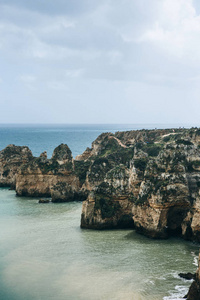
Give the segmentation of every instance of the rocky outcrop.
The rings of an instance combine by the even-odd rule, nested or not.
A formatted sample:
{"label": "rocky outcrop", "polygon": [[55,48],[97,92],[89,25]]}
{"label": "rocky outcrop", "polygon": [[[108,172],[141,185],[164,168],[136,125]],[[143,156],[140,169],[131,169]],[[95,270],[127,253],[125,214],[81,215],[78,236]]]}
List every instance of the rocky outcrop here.
{"label": "rocky outcrop", "polygon": [[[187,129],[149,130],[132,131],[128,132],[108,133],[100,135],[93,143],[91,148],[87,148],[83,155],[78,157],[78,160],[88,164],[84,186],[90,193],[89,197],[83,204],[81,222],[81,226],[85,228],[114,228],[119,226],[118,221],[125,216],[132,216],[136,230],[141,233],[154,238],[165,238],[171,235],[181,235],[187,239],[200,240],[199,234],[200,230],[199,212],[200,204],[200,152],[199,148],[200,142],[200,132],[197,128]],[[108,211],[111,207],[111,211],[106,216],[105,211]],[[133,227],[133,222],[126,226]]]}
{"label": "rocky outcrop", "polygon": [[[132,199],[125,194],[122,189],[120,195],[119,193],[115,194],[112,188],[110,187],[108,182],[104,182],[100,184],[95,192],[91,191],[86,201],[83,202],[81,221],[81,228],[101,229],[122,228],[133,228],[134,225],[132,215]],[[119,186],[116,187],[119,188]]]}
{"label": "rocky outcrop", "polygon": [[33,159],[32,153],[28,147],[24,146],[16,146],[12,144],[11,144],[1,151],[0,152],[0,186],[3,187],[10,187],[15,188],[16,176],[16,175],[21,167],[23,165],[27,163]]}
{"label": "rocky outcrop", "polygon": [[196,276],[197,275],[190,272],[186,273],[181,273],[177,274],[180,275],[178,276],[187,280],[190,280],[195,279]]}
{"label": "rocky outcrop", "polygon": [[52,197],[52,202],[59,202],[76,200],[85,199],[85,193],[81,189],[81,185],[78,177],[75,172],[73,159],[71,151],[67,145],[61,143],[54,151],[51,159],[48,159],[46,153],[42,153],[39,158],[34,158],[30,161],[22,166],[16,176],[16,191],[17,195],[21,196],[44,197]]}
{"label": "rocky outcrop", "polygon": [[52,186],[50,190],[51,194],[52,202],[61,202],[80,201],[85,200],[87,196],[87,192],[81,189],[80,183],[78,178],[75,176],[70,176],[69,175],[68,180],[61,180],[61,178],[57,178],[57,183]]}
{"label": "rocky outcrop", "polygon": [[87,153],[91,153],[86,157],[84,153],[83,157],[84,163],[88,163],[89,165],[84,184],[83,183],[84,188],[90,192],[88,199],[83,204],[81,223],[81,228],[93,228],[97,229],[116,228],[133,228],[132,209],[134,197],[138,194],[138,183],[140,180],[135,170],[131,168],[130,161],[133,149],[129,149],[111,133],[101,134],[92,145],[90,152],[87,148]]}
{"label": "rocky outcrop", "polygon": [[199,260],[198,267],[197,271],[195,275],[195,279],[192,283],[189,290],[188,294],[186,295],[186,299],[189,300],[200,300],[200,254],[199,256]]}
{"label": "rocky outcrop", "polygon": [[[200,242],[200,129],[196,128],[189,129],[139,130],[126,132],[108,133],[101,134],[92,144],[92,148],[87,148],[85,152],[74,160],[71,152],[67,145],[62,144],[55,149],[51,159],[47,158],[46,151],[37,158],[33,157],[28,147],[19,147],[10,145],[0,152],[0,186],[16,186],[17,195],[24,196],[34,196],[51,197],[53,202],[60,202],[78,200],[83,200],[81,220],[81,227],[93,229],[134,228],[140,233],[153,238],[166,238],[171,235],[181,236],[187,239]],[[187,296],[188,300],[200,300],[200,266]],[[50,200],[41,200],[40,203],[46,203]],[[191,273],[186,276],[191,278]]]}
{"label": "rocky outcrop", "polygon": [[81,221],[81,226],[85,228],[106,228],[135,227],[138,232],[154,238],[165,238],[171,235],[180,235],[187,239],[200,241],[200,220],[199,216],[200,208],[200,130],[196,128],[190,129],[140,130],[126,132],[108,133],[101,134],[92,144],[92,148],[87,148],[85,152],[74,160],[71,151],[67,145],[62,144],[55,149],[51,159],[47,158],[46,152],[41,153],[40,157],[33,157],[29,149],[24,147],[9,146],[0,152],[1,181],[5,184],[16,184],[17,195],[26,196],[52,197],[52,201],[59,202],[77,200],[84,200],[89,195],[83,206]]}

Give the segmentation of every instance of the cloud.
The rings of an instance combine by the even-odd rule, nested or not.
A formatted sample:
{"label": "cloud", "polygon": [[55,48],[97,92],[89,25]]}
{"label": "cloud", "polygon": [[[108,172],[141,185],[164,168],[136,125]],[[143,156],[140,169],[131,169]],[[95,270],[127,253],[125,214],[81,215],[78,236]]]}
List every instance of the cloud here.
{"label": "cloud", "polygon": [[19,76],[18,80],[19,80],[26,83],[31,83],[35,82],[36,78],[34,76],[30,75],[23,75]]}
{"label": "cloud", "polygon": [[79,0],[75,0],[71,1],[67,0],[57,0],[56,2],[53,0],[44,1],[36,0],[28,0],[30,1],[22,0],[18,0],[17,2],[14,0],[1,0],[1,4],[6,5],[7,5],[21,9],[26,9],[32,11],[41,13],[45,15],[64,15],[62,14],[71,15],[78,15],[83,14],[91,10],[97,6],[99,2],[100,1],[94,0],[83,0],[85,1]]}
{"label": "cloud", "polygon": [[171,0],[163,0],[157,18],[150,28],[145,31],[143,35],[139,38],[139,42],[149,42],[160,48],[164,53],[175,56],[178,59],[187,64],[192,62],[196,64],[196,63],[200,64],[200,44],[199,40],[200,32],[200,17],[197,13],[192,0],[179,0],[175,1]]}
{"label": "cloud", "polygon": [[[147,97],[153,97],[153,102],[159,103],[164,94],[171,95],[175,102],[177,102],[176,95],[188,98],[179,91],[187,88],[188,94],[193,87],[196,91],[193,95],[196,100],[198,93],[200,54],[200,45],[199,41],[200,31],[200,6],[196,0],[150,0],[126,0],[122,1],[118,0],[101,1],[93,0],[60,0],[56,1],[22,0],[0,0],[0,77],[2,78],[1,93],[9,104],[14,95],[18,96],[19,106],[24,107],[27,97],[33,102],[38,99],[48,106],[50,116],[53,112],[56,119],[56,107],[53,103],[53,97],[57,100],[59,93],[59,101],[63,103],[62,107],[71,107],[71,114],[74,121],[73,108],[82,107],[83,103],[89,107],[83,118],[93,121],[92,114],[96,108],[100,114],[98,123],[111,120],[108,112],[102,112],[101,102],[111,107],[127,98],[127,106],[130,110],[138,107],[137,98],[146,103],[145,94],[142,90],[148,91]],[[115,108],[115,115],[117,121],[123,110],[121,105]],[[79,116],[77,122],[83,120],[82,113],[74,115]],[[133,86],[136,90],[130,88],[127,96],[127,85]],[[74,101],[74,105],[69,105],[68,101]],[[130,114],[129,116],[129,122],[133,122]],[[178,90],[172,93],[171,89]],[[30,93],[26,95],[28,88]],[[159,92],[155,93],[156,88]],[[96,107],[94,101],[97,101]]]}

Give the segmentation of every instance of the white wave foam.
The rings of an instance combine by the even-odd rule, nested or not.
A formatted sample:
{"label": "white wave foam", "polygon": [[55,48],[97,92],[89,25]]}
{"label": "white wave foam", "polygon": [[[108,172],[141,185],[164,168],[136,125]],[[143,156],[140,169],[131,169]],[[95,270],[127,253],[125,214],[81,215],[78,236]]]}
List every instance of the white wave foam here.
{"label": "white wave foam", "polygon": [[166,296],[162,299],[165,300],[184,300],[183,296],[184,297],[187,294],[188,290],[188,288],[184,286],[177,285],[176,287],[175,285],[175,290],[177,291],[172,291],[168,292],[171,294],[168,296]]}
{"label": "white wave foam", "polygon": [[193,252],[191,252],[191,253],[193,257],[193,265],[197,267],[198,267],[198,255],[197,255]]}

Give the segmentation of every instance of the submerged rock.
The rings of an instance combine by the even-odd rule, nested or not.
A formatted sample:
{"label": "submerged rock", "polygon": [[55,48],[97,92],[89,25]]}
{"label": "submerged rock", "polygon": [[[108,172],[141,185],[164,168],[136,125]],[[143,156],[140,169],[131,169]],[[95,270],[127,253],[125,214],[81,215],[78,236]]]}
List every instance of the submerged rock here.
{"label": "submerged rock", "polygon": [[42,203],[45,204],[50,202],[50,200],[48,199],[39,199],[38,203]]}

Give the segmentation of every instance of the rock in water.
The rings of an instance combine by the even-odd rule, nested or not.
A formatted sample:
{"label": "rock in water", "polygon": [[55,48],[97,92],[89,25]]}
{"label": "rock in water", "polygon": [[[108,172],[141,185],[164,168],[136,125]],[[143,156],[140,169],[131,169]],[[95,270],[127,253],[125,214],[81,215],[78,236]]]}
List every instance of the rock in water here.
{"label": "rock in water", "polygon": [[187,273],[179,273],[178,275],[182,278],[187,279],[185,280],[190,280],[195,279],[195,277],[196,275],[189,272]]}
{"label": "rock in water", "polygon": [[39,199],[38,203],[42,203],[45,204],[50,202],[50,200],[48,199]]}

